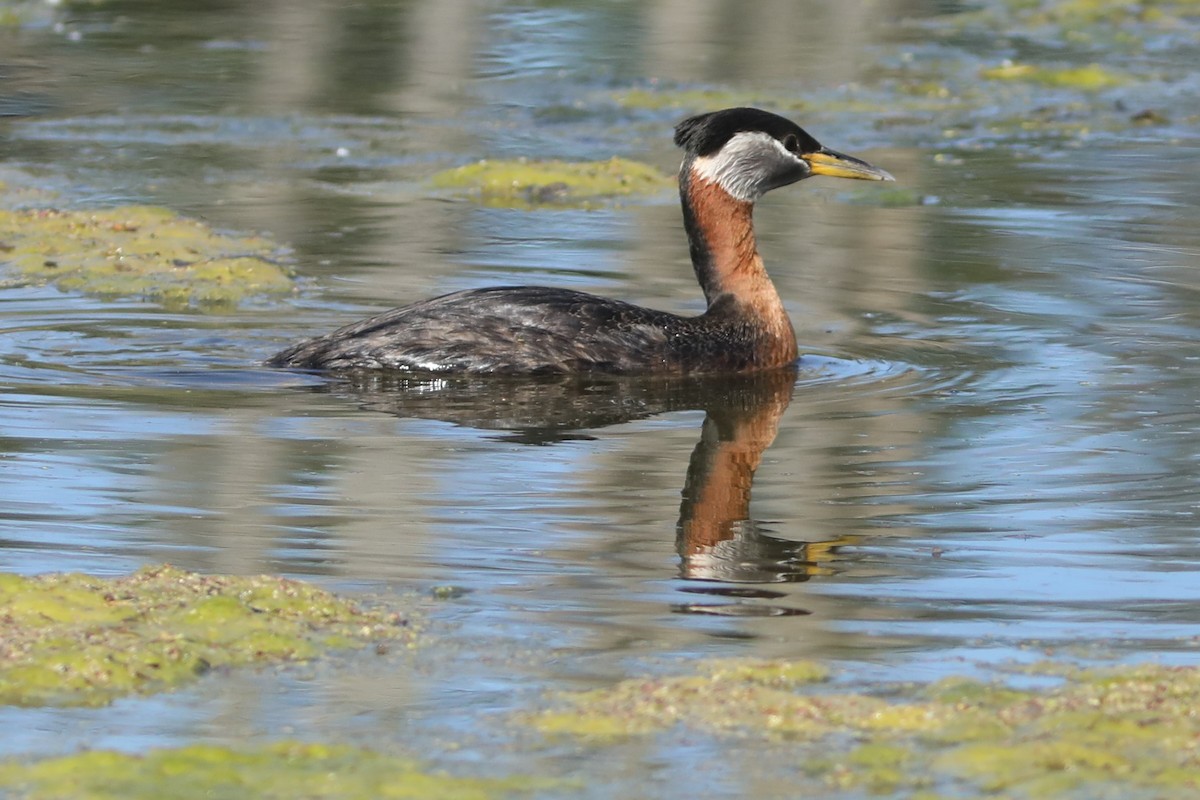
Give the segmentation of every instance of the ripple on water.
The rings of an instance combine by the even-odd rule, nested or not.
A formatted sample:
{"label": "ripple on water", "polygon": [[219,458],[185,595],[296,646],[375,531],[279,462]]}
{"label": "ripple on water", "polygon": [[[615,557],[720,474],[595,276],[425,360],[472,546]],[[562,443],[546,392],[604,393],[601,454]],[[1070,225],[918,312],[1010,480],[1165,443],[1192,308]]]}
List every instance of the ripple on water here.
{"label": "ripple on water", "polygon": [[874,358],[840,358],[831,356],[806,354],[799,359],[800,371],[796,385],[797,391],[821,387],[832,384],[845,391],[862,392],[876,391],[883,392],[930,393],[963,391],[977,377],[974,371],[960,366],[955,368],[921,365],[900,360],[885,360]]}

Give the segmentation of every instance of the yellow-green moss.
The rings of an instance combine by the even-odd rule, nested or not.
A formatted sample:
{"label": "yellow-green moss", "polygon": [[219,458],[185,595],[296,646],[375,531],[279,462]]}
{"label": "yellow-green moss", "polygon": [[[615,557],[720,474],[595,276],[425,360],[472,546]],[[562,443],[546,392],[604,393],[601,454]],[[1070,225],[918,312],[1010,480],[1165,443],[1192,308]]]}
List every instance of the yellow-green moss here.
{"label": "yellow-green moss", "polygon": [[539,730],[548,734],[569,734],[601,739],[640,734],[682,723],[718,730],[730,730],[745,726],[762,727],[776,733],[804,736],[817,735],[825,730],[820,720],[822,708],[789,690],[797,686],[826,679],[827,670],[816,663],[731,660],[710,662],[702,675],[625,681],[612,689],[564,696],[568,709],[549,711],[527,718]]}
{"label": "yellow-green moss", "polygon": [[1036,24],[1052,24],[1064,26],[1097,25],[1107,25],[1136,22],[1149,23],[1169,23],[1171,20],[1200,14],[1200,4],[1193,0],[1055,0],[1035,5],[1029,11],[1030,22]]}
{"label": "yellow-green moss", "polygon": [[486,160],[437,173],[430,181],[437,188],[465,189],[473,197],[488,205],[524,208],[554,206],[585,207],[596,202],[617,197],[656,194],[674,186],[674,180],[650,165],[615,157],[602,162],[581,162],[518,160]]}
{"label": "yellow-green moss", "polygon": [[130,577],[106,580],[79,574],[52,574],[29,578],[0,574],[0,703],[23,705],[103,705],[122,695],[165,690],[187,683],[215,667],[306,660],[329,648],[355,646],[383,639],[411,640],[414,632],[399,615],[361,609],[353,603],[305,583],[270,577],[205,576],[167,566],[143,569]]}
{"label": "yellow-green moss", "polygon": [[499,778],[459,778],[425,771],[409,760],[353,747],[281,742],[268,745],[234,749],[205,745],[153,750],[141,756],[108,751],[93,751],[26,764],[14,762],[0,763],[0,785],[13,800],[132,800],[170,798],[174,800],[208,800],[215,798],[346,800],[393,798],[471,800],[520,796],[556,785],[547,780],[522,777]]}
{"label": "yellow-green moss", "polygon": [[827,680],[830,670],[824,665],[810,661],[717,660],[709,663],[708,676],[714,681],[737,681],[779,687],[792,687]]}
{"label": "yellow-green moss", "polygon": [[[1096,670],[1061,667],[1062,685],[1032,691],[956,678],[923,687],[896,688],[888,698],[847,691],[814,691],[803,681],[762,681],[762,675],[789,675],[797,671],[785,662],[748,668],[739,662],[714,662],[699,675],[624,681],[609,689],[565,696],[563,707],[525,719],[547,735],[573,735],[597,741],[641,735],[676,727],[717,735],[793,740],[804,771],[832,789],[916,793],[932,786],[961,785],[967,794],[999,793],[1006,797],[1090,797],[1189,796],[1200,789],[1200,669],[1153,666]],[[808,674],[809,664],[800,664],[799,674]]]}
{"label": "yellow-green moss", "polygon": [[293,285],[288,271],[279,261],[282,255],[279,247],[264,238],[226,236],[197,221],[183,218],[163,208],[134,206],[90,211],[66,211],[54,209],[0,210],[0,263],[7,262],[27,279],[51,282],[62,290],[113,296],[136,296],[176,306],[228,306],[255,294],[290,292]]}
{"label": "yellow-green moss", "polygon": [[1074,68],[1051,68],[1019,63],[1008,63],[997,67],[982,70],[981,76],[987,79],[1000,80],[1019,80],[1033,82],[1052,87],[1071,88],[1086,91],[1097,91],[1129,83],[1128,77],[1105,68],[1097,64]]}
{"label": "yellow-green moss", "polygon": [[1057,36],[1063,39],[1103,40],[1120,45],[1142,45],[1146,30],[1177,30],[1190,19],[1200,15],[1200,4],[1195,0],[1010,0],[1006,3],[989,3],[972,11],[949,15],[941,21],[948,31],[977,26],[1003,31],[1007,35],[1036,33],[1041,36]]}

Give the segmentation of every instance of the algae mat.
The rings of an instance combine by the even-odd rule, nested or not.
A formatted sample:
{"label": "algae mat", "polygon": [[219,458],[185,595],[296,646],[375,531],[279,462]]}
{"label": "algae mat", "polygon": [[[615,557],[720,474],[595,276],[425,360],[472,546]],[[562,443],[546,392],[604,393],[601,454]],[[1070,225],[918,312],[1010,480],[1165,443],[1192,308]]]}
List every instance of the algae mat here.
{"label": "algae mat", "polygon": [[0,763],[0,787],[21,800],[46,800],[69,797],[78,800],[136,800],[143,798],[183,800],[217,798],[311,798],[315,800],[373,800],[377,798],[440,798],[444,800],[478,800],[519,796],[558,785],[551,781],[524,777],[490,778],[453,777],[424,771],[407,759],[347,746],[280,742],[268,745],[233,749],[204,745],[155,750],[139,756],[98,750],[24,765],[16,762]]}
{"label": "algae mat", "polygon": [[0,263],[9,262],[23,278],[51,283],[63,291],[78,291],[105,296],[131,296],[161,302],[170,306],[231,306],[250,296],[291,292],[293,279],[280,261],[284,254],[279,246],[261,237],[237,237],[218,233],[202,222],[181,217],[166,209],[148,206],[130,206],[90,211],[72,211],[44,208],[0,211]]}
{"label": "algae mat", "polygon": [[521,160],[486,160],[437,173],[429,180],[435,188],[466,190],[469,197],[489,206],[530,209],[542,207],[557,207],[588,208],[619,197],[644,196],[664,192],[675,185],[675,180],[649,165],[623,158],[614,157],[606,161],[584,162]]}
{"label": "algae mat", "polygon": [[740,739],[760,737],[784,746],[807,779],[820,779],[828,793],[868,791],[910,797],[969,796],[1115,798],[1196,796],[1200,786],[1200,668],[1143,666],[1089,669],[1053,664],[1025,668],[1055,685],[1033,690],[956,678],[925,686],[892,686],[870,694],[813,687],[828,675],[820,665],[797,662],[727,662],[711,662],[697,675],[628,680],[606,690],[564,695],[565,707],[522,718],[551,738],[576,737],[598,746],[680,728],[693,740],[697,732]]}
{"label": "algae mat", "polygon": [[331,648],[346,648],[384,641],[411,642],[415,634],[408,621],[396,613],[363,609],[354,603],[304,583],[273,577],[238,577],[201,575],[166,566],[143,569],[129,577],[107,580],[80,574],[52,574],[30,578],[0,573],[0,703],[19,705],[102,706],[123,695],[160,691],[183,685],[216,668],[308,660]]}

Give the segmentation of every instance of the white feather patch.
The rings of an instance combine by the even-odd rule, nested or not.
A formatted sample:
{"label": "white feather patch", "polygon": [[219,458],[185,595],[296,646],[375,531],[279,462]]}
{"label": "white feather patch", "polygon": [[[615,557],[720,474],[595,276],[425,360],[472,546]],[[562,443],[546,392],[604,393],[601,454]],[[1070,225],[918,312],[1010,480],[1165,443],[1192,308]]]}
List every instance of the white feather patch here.
{"label": "white feather patch", "polygon": [[786,170],[793,169],[803,160],[789,152],[776,138],[761,132],[738,132],[715,154],[696,158],[693,164],[693,171],[700,178],[718,184],[735,199],[750,202],[757,201],[771,186],[772,177]]}

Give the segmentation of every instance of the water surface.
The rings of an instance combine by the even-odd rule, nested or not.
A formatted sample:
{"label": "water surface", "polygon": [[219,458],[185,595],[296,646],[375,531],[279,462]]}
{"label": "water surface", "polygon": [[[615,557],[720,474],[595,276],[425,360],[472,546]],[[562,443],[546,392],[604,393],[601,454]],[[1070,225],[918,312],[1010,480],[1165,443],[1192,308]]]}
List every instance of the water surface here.
{"label": "water surface", "polygon": [[[1141,27],[1123,55],[1097,34],[1049,44],[1040,30],[1001,37],[954,4],[852,4],[828,19],[794,3],[732,4],[631,3],[157,4],[130,0],[39,11],[0,36],[0,169],[71,207],[153,202],[236,231],[264,231],[293,249],[297,293],[218,311],[171,309],[134,298],[101,299],[8,279],[0,292],[1,557],[6,571],[81,570],[114,576],[159,560],[202,571],[283,573],[381,599],[453,584],[466,594],[426,605],[434,641],[419,655],[318,665],[287,676],[243,675],[170,697],[123,701],[107,711],[0,710],[4,754],[50,755],[85,745],[128,748],[285,734],[398,744],[458,770],[605,771],[628,761],[630,785],[738,796],[752,780],[748,760],[719,780],[690,768],[713,754],[679,745],[609,750],[584,769],[563,748],[511,733],[500,713],[536,705],[547,688],[600,686],[645,670],[674,670],[702,655],[835,659],[860,680],[926,679],[1045,654],[1195,662],[1200,635],[1198,512],[1200,313],[1200,130],[1194,18],[1173,31]],[[670,125],[693,110],[682,90],[773,97],[827,145],[870,158],[898,176],[898,193],[816,180],[771,194],[756,212],[762,251],[791,312],[805,354],[789,381],[675,382],[597,380],[482,386],[463,381],[357,385],[262,369],[261,360],[290,341],[404,301],[466,287],[515,282],[563,285],[687,313],[702,310],[672,195],[592,209],[488,209],[423,183],[435,170],[485,157],[636,158],[673,171]],[[1131,82],[1095,92],[977,77],[1006,58],[1053,65],[1120,64]],[[661,92],[663,108],[627,105],[631,90]]]}

